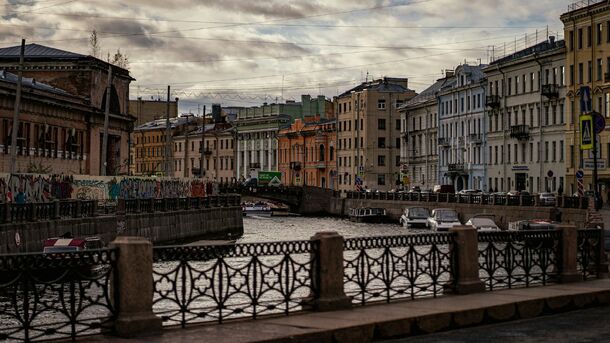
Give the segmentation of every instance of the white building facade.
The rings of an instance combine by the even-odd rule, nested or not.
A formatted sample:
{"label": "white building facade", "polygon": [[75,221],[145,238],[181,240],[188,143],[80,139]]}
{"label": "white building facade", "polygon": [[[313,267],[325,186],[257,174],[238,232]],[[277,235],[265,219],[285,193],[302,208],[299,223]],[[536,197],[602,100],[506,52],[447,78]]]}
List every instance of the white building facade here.
{"label": "white building facade", "polygon": [[439,163],[439,179],[442,184],[454,185],[456,191],[467,189],[487,189],[485,145],[486,133],[485,110],[485,76],[482,70],[486,65],[472,65],[464,64],[455,69],[455,74],[444,83],[438,95],[438,105],[439,121],[438,125]]}
{"label": "white building facade", "polygon": [[565,107],[566,86],[565,79],[565,42],[551,39],[495,61],[484,69],[487,76],[487,110],[488,144],[487,151],[488,185],[495,191],[505,192],[513,190],[535,192],[554,192],[563,191],[565,184],[565,132],[566,128]]}

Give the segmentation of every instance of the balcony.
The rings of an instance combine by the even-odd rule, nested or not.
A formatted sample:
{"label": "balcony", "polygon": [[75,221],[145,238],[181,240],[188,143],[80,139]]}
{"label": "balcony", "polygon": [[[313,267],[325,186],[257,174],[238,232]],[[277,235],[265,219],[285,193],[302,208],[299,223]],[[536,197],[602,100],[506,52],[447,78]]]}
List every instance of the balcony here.
{"label": "balcony", "polygon": [[486,106],[493,109],[497,109],[499,108],[501,104],[500,100],[500,96],[496,95],[491,95],[486,97]]}
{"label": "balcony", "polygon": [[451,144],[450,139],[445,137],[440,137],[442,138],[438,138],[438,143],[440,146],[447,147],[451,146]]}
{"label": "balcony", "polygon": [[610,72],[606,72],[604,75],[604,82],[608,83],[609,81],[610,83]]}
{"label": "balcony", "polygon": [[469,136],[469,140],[470,142],[475,144],[478,145],[482,144],[482,135],[480,134],[470,134]]}
{"label": "balcony", "polygon": [[462,163],[458,163],[460,164],[449,164],[448,166],[448,170],[449,172],[458,173],[463,173],[465,170],[465,165]]}
{"label": "balcony", "polygon": [[[213,152],[212,151],[210,148],[205,148],[203,152],[204,152],[204,154],[208,156],[212,155]],[[201,147],[199,150],[199,153],[201,153]]]}
{"label": "balcony", "polygon": [[300,162],[290,162],[290,169],[296,171],[300,171],[302,168],[302,166]]}
{"label": "balcony", "polygon": [[315,166],[316,169],[326,169],[327,167],[327,163],[324,161],[318,161]]}
{"label": "balcony", "polygon": [[510,136],[511,138],[515,138],[519,140],[529,140],[530,136],[529,127],[529,125],[514,125],[516,126],[511,126],[511,131]]}
{"label": "balcony", "polygon": [[541,91],[542,95],[543,95],[550,99],[557,99],[559,96],[559,86],[556,84],[545,84],[547,85],[542,85]]}

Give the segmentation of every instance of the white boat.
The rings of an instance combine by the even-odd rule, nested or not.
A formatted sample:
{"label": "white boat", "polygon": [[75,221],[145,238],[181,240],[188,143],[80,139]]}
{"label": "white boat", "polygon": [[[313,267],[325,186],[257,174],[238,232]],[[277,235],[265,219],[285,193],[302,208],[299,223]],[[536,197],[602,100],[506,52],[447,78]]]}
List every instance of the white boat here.
{"label": "white boat", "polygon": [[261,202],[255,203],[246,203],[242,204],[242,209],[244,217],[245,216],[271,217],[272,213],[271,207],[267,203]]}
{"label": "white boat", "polygon": [[386,213],[385,209],[381,208],[351,208],[349,214],[350,220],[355,222],[372,223],[381,223],[387,221]]}

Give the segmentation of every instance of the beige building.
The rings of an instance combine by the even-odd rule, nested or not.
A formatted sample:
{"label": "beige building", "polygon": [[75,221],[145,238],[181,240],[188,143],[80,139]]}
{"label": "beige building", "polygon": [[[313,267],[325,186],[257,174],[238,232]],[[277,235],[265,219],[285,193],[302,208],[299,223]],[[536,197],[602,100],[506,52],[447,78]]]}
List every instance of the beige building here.
{"label": "beige building", "polygon": [[487,165],[488,189],[505,192],[513,190],[535,192],[555,192],[565,189],[565,98],[566,91],[565,76],[565,42],[550,37],[548,40],[497,60],[484,69],[487,77],[486,121],[487,135]]}
{"label": "beige building", "polygon": [[190,131],[188,135],[182,135],[174,137],[174,162],[175,166],[174,177],[200,177],[201,155],[201,145],[202,139],[205,139],[204,162],[204,179],[219,182],[232,182],[235,178],[235,139],[234,141],[235,129],[231,124],[223,123],[217,123],[215,124],[206,124],[206,128],[204,137],[202,137],[202,128],[200,125],[197,129]]}
{"label": "beige building", "polygon": [[[431,189],[438,184],[438,158],[437,139],[438,117],[438,105],[437,96],[447,79],[438,79],[434,84],[412,99],[407,102],[399,110],[401,117],[401,130],[402,142],[400,146],[401,166],[401,179],[404,188],[415,187],[422,189]],[[448,77],[453,75],[448,72]]]}
{"label": "beige building", "polygon": [[[569,10],[561,16],[564,27],[566,42],[566,79],[568,88],[566,93],[567,115],[566,127],[567,163],[566,181],[568,185],[567,192],[574,193],[578,191],[576,172],[581,169],[584,173],[584,190],[593,190],[593,156],[591,151],[581,151],[579,126],[581,87],[586,86],[591,88],[592,109],[600,113],[605,117],[606,121],[610,120],[610,4],[606,1],[592,0],[587,2],[580,1],[569,6]],[[598,151],[599,181],[602,194],[606,193],[610,186],[610,170],[607,165],[610,158],[610,131],[606,130],[599,135],[598,144]]]}
{"label": "beige building", "polygon": [[342,191],[350,191],[362,188],[367,189],[384,191],[395,189],[399,180],[400,158],[400,139],[401,120],[398,108],[416,95],[415,91],[408,89],[408,78],[385,78],[363,83],[345,92],[334,99],[334,107],[337,120],[337,145],[338,189]]}

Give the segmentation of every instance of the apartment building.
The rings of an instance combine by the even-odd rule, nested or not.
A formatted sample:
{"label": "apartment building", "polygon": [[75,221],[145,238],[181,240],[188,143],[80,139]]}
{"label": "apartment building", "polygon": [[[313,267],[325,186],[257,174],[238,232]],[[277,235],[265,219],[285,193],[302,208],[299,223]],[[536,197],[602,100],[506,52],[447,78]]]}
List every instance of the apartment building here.
{"label": "apartment building", "polygon": [[[402,142],[400,146],[401,166],[401,180],[404,187],[412,187],[416,186],[422,189],[432,189],[438,182],[438,141],[437,137],[438,119],[438,112],[437,97],[439,92],[448,79],[442,78],[403,105],[398,110],[401,116],[401,138]],[[447,77],[453,76],[453,71],[447,73]]]}
{"label": "apartment building", "polygon": [[455,74],[442,85],[438,96],[439,118],[438,131],[439,141],[439,179],[442,184],[452,184],[457,191],[465,189],[487,189],[485,157],[486,124],[485,119],[485,76],[483,72],[484,65],[474,65],[464,64],[455,69]]}
{"label": "apartment building", "polygon": [[365,82],[343,93],[334,99],[337,127],[338,189],[342,191],[349,191],[363,188],[373,190],[387,191],[398,187],[401,181],[399,172],[401,161],[400,149],[401,143],[401,119],[398,110],[404,103],[416,96],[415,92],[408,88],[408,78],[386,78]]}
{"label": "apartment building", "polygon": [[332,103],[322,95],[312,99],[310,95],[301,95],[301,102],[289,101],[279,104],[265,104],[261,106],[239,109],[236,122],[237,140],[237,179],[246,179],[250,176],[252,171],[260,170],[267,171],[278,171],[278,158],[277,154],[278,144],[278,133],[280,128],[289,126],[297,119],[302,119],[307,116],[318,116],[325,118],[332,114]]}
{"label": "apartment building", "polygon": [[295,120],[291,126],[280,130],[278,136],[279,169],[282,173],[282,184],[292,186],[311,186],[334,189],[336,181],[336,121],[333,117],[324,119],[318,116]]}
{"label": "apartment building", "polygon": [[201,124],[195,129],[183,134],[178,135],[173,139],[174,145],[174,157],[176,168],[173,175],[176,177],[200,177],[201,163],[201,141],[205,140],[203,175],[206,180],[220,182],[231,182],[235,180],[235,129],[230,123],[212,123],[205,125],[205,134],[203,134],[203,128]]}
{"label": "apartment building", "polygon": [[498,191],[556,192],[564,189],[565,175],[565,43],[550,36],[548,40],[497,60],[484,69],[487,76],[487,95],[486,99],[487,113],[487,149],[488,187]]}
{"label": "apartment building", "polygon": [[[570,194],[578,192],[576,174],[580,169],[584,174],[584,184],[585,190],[593,190],[593,155],[591,150],[581,151],[580,146],[579,117],[582,113],[580,103],[581,87],[586,86],[590,88],[591,92],[592,110],[600,113],[610,121],[610,2],[597,0],[575,2],[570,5],[567,12],[561,15],[566,39],[566,51],[565,55],[567,87],[564,101],[567,105],[566,136],[565,141],[568,148],[566,159],[566,174],[567,190]],[[608,164],[610,157],[610,131],[604,130],[598,137],[598,177],[601,193],[605,195],[610,187],[610,171]]]}

